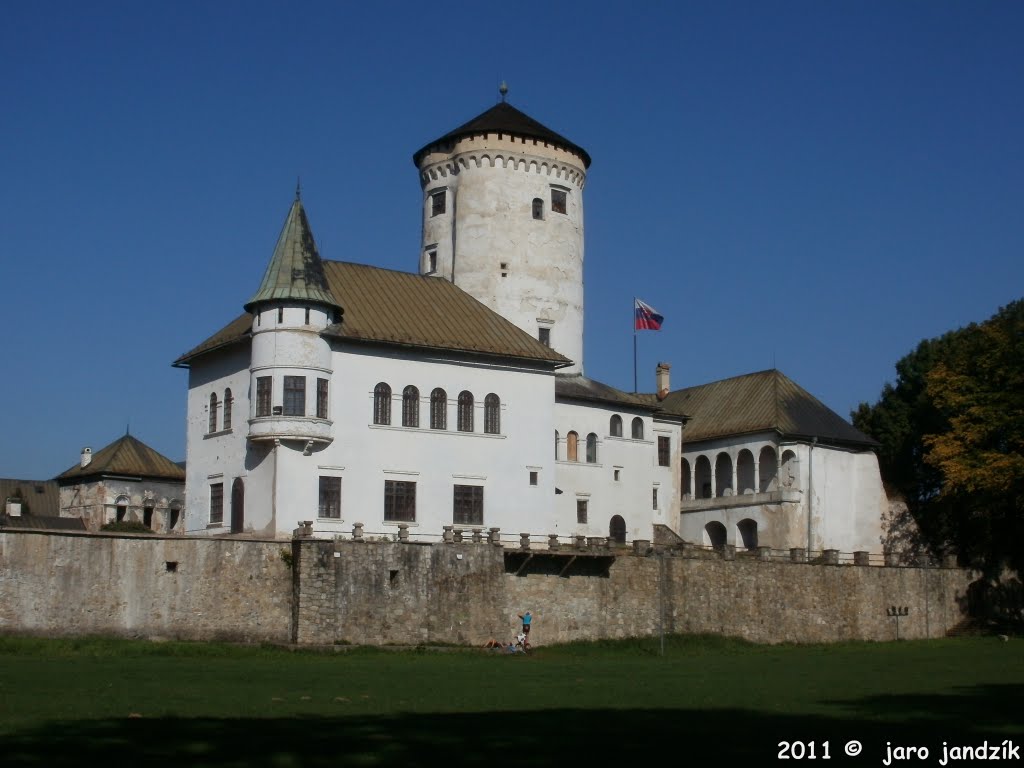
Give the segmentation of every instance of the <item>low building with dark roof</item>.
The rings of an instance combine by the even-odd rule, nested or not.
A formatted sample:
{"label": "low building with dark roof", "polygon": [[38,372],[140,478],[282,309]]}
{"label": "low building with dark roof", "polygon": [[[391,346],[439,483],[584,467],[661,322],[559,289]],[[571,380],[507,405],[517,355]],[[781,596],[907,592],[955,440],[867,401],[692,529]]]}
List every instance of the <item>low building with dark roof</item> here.
{"label": "low building with dark roof", "polygon": [[686,539],[713,546],[734,545],[748,550],[763,544],[777,549],[802,548],[814,552],[826,549],[878,552],[882,541],[882,510],[888,508],[874,449],[879,445],[779,371],[772,369],[673,391],[663,399],[664,405],[684,411],[690,416],[683,433],[682,477],[680,534]]}
{"label": "low building with dark roof", "polygon": [[127,434],[94,453],[90,447],[83,448],[79,461],[58,476],[54,482],[59,488],[59,510],[62,518],[80,520],[88,531],[98,531],[104,524],[114,522],[138,522],[158,533],[183,533],[185,486],[185,471],[177,464],[130,434]]}

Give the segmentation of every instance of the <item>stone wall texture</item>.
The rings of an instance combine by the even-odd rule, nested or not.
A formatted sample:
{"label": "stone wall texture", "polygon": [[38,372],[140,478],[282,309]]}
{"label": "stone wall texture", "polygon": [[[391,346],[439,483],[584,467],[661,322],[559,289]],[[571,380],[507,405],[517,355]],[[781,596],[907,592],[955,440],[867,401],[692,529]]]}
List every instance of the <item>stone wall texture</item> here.
{"label": "stone wall texture", "polygon": [[0,532],[0,631],[47,635],[104,635],[184,639],[289,642],[292,610],[292,571],[280,554],[289,552],[289,542],[169,537],[33,532]]}
{"label": "stone wall texture", "polygon": [[765,643],[896,639],[897,623],[891,609],[898,608],[900,638],[941,638],[965,619],[967,589],[974,576],[962,569],[807,564],[753,559],[688,558],[673,552],[594,554],[516,552],[486,543],[432,544],[295,539],[292,543],[224,538],[175,538],[30,532],[0,532],[0,631],[55,635],[91,634],[329,645],[336,644],[482,644],[491,637],[508,642],[520,628],[518,614],[530,609],[534,618],[533,645],[670,633],[708,633],[729,635]]}

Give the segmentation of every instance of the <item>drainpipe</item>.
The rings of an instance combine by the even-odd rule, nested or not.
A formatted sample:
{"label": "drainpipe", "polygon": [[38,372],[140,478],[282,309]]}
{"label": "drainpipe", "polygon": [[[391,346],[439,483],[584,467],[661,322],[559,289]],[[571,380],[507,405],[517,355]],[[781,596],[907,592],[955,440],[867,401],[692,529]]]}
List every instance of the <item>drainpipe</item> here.
{"label": "drainpipe", "polygon": [[812,547],[812,519],[813,497],[813,450],[819,438],[814,437],[809,447],[808,487],[807,510],[807,552],[809,558]]}

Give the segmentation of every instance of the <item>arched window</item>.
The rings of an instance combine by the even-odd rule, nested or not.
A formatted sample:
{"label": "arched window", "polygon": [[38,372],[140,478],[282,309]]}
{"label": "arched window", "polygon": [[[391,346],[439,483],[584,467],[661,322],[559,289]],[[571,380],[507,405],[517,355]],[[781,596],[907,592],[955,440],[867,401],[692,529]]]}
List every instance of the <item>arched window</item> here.
{"label": "arched window", "polygon": [[706,455],[700,455],[695,462],[695,479],[694,488],[695,498],[712,498],[711,468],[710,461]]}
{"label": "arched window", "polygon": [[622,437],[622,418],[617,413],[610,418],[609,431],[610,436],[617,437]]}
{"label": "arched window", "polygon": [[747,449],[743,449],[738,452],[736,465],[737,481],[737,494],[751,494],[755,492],[754,481],[754,461],[753,454]]}
{"label": "arched window", "polygon": [[223,412],[223,429],[226,430],[231,429],[232,421],[232,404],[233,400],[230,388],[229,388],[224,391]]}
{"label": "arched window", "polygon": [[639,417],[635,417],[632,422],[632,439],[643,439],[644,435],[644,431],[643,420]]}
{"label": "arched window", "polygon": [[764,493],[778,490],[777,471],[777,457],[774,449],[770,446],[764,446],[760,452],[759,457],[759,491]]}
{"label": "arched window", "polygon": [[532,214],[533,218],[538,220],[543,219],[543,200],[540,198],[534,198],[532,202]]}
{"label": "arched window", "polygon": [[473,417],[474,399],[472,394],[468,391],[464,391],[459,394],[458,402],[457,425],[458,431],[467,432],[474,432]]}
{"label": "arched window", "polygon": [[692,487],[691,468],[687,459],[683,458],[681,461],[681,491],[683,499],[688,499],[692,498]]}
{"label": "arched window", "polygon": [[447,406],[447,396],[445,390],[436,387],[431,394],[430,419],[430,429],[445,430],[447,426],[446,412]]}
{"label": "arched window", "polygon": [[799,488],[799,483],[797,467],[797,458],[795,453],[791,450],[787,450],[782,453],[781,472],[781,480],[783,488]]}
{"label": "arched window", "polygon": [[403,427],[419,427],[419,391],[415,386],[409,385],[403,391],[403,400],[402,423]]}
{"label": "arched window", "polygon": [[374,393],[374,407],[373,424],[389,425],[391,422],[391,399],[392,391],[390,386],[387,383],[381,382],[375,386]]}
{"label": "arched window", "polygon": [[712,547],[716,549],[723,549],[726,543],[727,532],[725,527],[721,522],[713,521],[706,524],[705,529],[707,543]]}
{"label": "arched window", "polygon": [[722,452],[716,457],[715,468],[715,497],[731,496],[734,494],[732,474],[732,459],[728,453]]}
{"label": "arched window", "polygon": [[555,460],[557,461],[559,457],[559,450],[560,434],[556,429],[554,436]]}
{"label": "arched window", "polygon": [[209,404],[209,417],[208,432],[212,433],[217,431],[217,424],[218,402],[216,393],[211,393]]}
{"label": "arched window", "polygon": [[574,431],[570,431],[567,436],[567,460],[573,462],[578,461],[578,434]]}
{"label": "arched window", "polygon": [[587,437],[586,446],[586,459],[587,463],[597,463],[597,435],[594,433],[589,433]]}
{"label": "arched window", "polygon": [[490,393],[485,398],[484,410],[485,420],[484,432],[488,434],[500,434],[500,399],[496,394]]}
{"label": "arched window", "polygon": [[755,550],[758,546],[758,536],[757,523],[752,519],[747,518],[740,521],[737,526],[744,548],[748,550]]}

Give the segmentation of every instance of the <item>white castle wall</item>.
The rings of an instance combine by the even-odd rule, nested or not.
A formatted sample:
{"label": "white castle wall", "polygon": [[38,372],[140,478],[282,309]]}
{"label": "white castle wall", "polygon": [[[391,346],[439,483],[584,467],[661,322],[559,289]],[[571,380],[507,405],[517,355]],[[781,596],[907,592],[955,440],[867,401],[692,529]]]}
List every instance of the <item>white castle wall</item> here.
{"label": "white castle wall", "polygon": [[[348,345],[334,349],[329,401],[334,441],[308,448],[305,440],[245,444],[244,425],[228,434],[206,436],[203,406],[212,391],[248,377],[244,344],[238,353],[207,365],[202,357],[193,362],[189,401],[189,531],[226,532],[230,523],[230,487],[237,476],[245,484],[245,530],[259,535],[289,537],[301,521],[313,521],[316,536],[351,534],[353,523],[363,522],[367,535],[397,534],[398,524],[383,521],[385,479],[417,482],[416,522],[409,527],[413,538],[438,539],[444,525],[452,525],[453,485],[484,486],[484,527],[500,527],[505,534],[545,530],[553,512],[554,476],[551,446],[554,376],[531,369],[437,359],[431,356]],[[318,519],[320,475],[341,477],[341,520]],[[373,390],[379,381],[392,387],[391,425],[373,424]],[[435,387],[445,388],[448,398],[446,431],[429,430],[430,394]],[[402,392],[408,384],[420,390],[420,427],[402,427]],[[463,389],[472,392],[475,401],[474,432],[457,432],[457,398]],[[223,526],[209,530],[209,484],[224,482],[225,506]],[[493,391],[501,400],[501,434],[484,434],[484,398]],[[537,472],[537,486],[530,485],[530,471]]]}
{"label": "white castle wall", "polygon": [[[642,439],[632,439],[630,427],[636,414],[607,405],[558,402],[555,406],[555,421],[559,436],[557,449],[556,486],[563,492],[556,497],[557,528],[550,533],[565,533],[566,524],[571,534],[589,536],[610,536],[609,524],[612,516],[619,515],[625,520],[627,540],[641,539],[654,540],[654,524],[663,524],[674,530],[678,528],[678,473],[672,470],[680,464],[680,426],[643,416],[644,430]],[[672,447],[670,466],[658,466],[657,435],[669,436]],[[591,433],[598,435],[596,462],[587,462],[586,437]],[[578,432],[579,438],[576,462],[568,459],[567,440],[570,431]],[[610,436],[610,419],[616,413],[623,419],[623,437]],[[586,524],[577,523],[577,500],[587,500],[588,519]],[[653,507],[653,490],[658,489],[658,508]]]}

